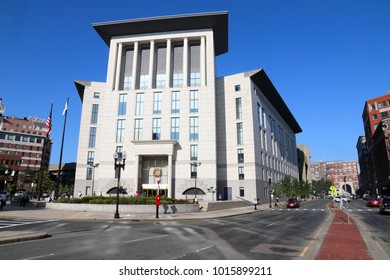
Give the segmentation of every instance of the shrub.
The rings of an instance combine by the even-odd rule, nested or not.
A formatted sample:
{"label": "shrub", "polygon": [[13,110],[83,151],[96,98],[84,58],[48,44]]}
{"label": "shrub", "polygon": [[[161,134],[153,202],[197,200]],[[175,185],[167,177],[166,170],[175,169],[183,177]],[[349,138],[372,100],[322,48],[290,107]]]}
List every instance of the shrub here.
{"label": "shrub", "polygon": [[[71,203],[94,204],[116,204],[117,196],[87,196],[80,198],[66,198],[62,197],[57,200],[52,202],[59,203]],[[128,205],[155,205],[155,197],[139,197],[119,196],[119,204]],[[170,198],[166,197],[162,197],[160,201],[162,205],[163,204],[187,204],[191,201],[180,199]]]}

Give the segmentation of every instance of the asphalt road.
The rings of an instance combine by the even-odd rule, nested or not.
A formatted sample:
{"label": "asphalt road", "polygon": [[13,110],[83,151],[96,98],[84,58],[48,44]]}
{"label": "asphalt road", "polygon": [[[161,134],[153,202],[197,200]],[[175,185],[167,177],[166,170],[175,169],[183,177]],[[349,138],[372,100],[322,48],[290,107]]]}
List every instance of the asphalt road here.
{"label": "asphalt road", "polygon": [[329,201],[325,200],[314,200],[297,209],[288,209],[282,206],[270,211],[261,211],[250,214],[218,219],[212,219],[185,221],[164,221],[148,222],[114,221],[73,222],[69,221],[47,221],[14,219],[2,220],[0,224],[1,230],[23,230],[46,231],[51,237],[44,239],[0,245],[0,259],[15,260],[25,259],[44,260],[54,259],[61,260],[94,259],[117,260],[227,260],[251,259],[276,260],[305,259],[313,259],[320,245],[318,241],[321,235],[326,233],[323,229],[329,219],[330,215],[326,207]]}

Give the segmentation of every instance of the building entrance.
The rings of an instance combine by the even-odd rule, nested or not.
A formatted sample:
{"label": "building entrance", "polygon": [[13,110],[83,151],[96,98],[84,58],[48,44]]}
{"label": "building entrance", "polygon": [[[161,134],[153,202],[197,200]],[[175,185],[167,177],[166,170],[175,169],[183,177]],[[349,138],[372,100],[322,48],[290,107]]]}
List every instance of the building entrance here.
{"label": "building entrance", "polygon": [[[161,196],[168,196],[168,156],[142,156],[141,159],[142,171],[141,186],[141,190],[144,195],[149,196],[155,196],[159,190]],[[160,177],[160,182],[158,185],[156,179]]]}

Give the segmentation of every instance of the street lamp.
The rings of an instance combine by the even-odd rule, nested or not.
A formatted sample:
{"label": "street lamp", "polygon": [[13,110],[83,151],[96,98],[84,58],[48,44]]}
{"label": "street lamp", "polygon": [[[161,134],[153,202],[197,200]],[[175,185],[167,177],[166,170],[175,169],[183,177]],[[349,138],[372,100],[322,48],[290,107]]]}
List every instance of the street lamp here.
{"label": "street lamp", "polygon": [[95,163],[91,162],[90,165],[93,169],[92,178],[92,185],[91,196],[94,196],[94,186],[95,168],[99,166],[99,163],[93,164]]}
{"label": "street lamp", "polygon": [[269,208],[272,208],[271,197],[271,178],[269,178]]}
{"label": "street lamp", "polygon": [[120,152],[115,152],[113,156],[114,158],[114,168],[117,173],[117,179],[118,177],[117,186],[117,192],[116,207],[116,211],[114,215],[114,218],[120,218],[118,209],[119,207],[119,191],[120,185],[121,169],[123,169],[124,171],[126,158],[127,157],[125,152],[123,152],[123,154]]}
{"label": "street lamp", "polygon": [[192,168],[191,171],[191,177],[194,178],[195,182],[195,201],[197,197],[197,167],[201,165],[201,162],[191,162],[190,164]]}

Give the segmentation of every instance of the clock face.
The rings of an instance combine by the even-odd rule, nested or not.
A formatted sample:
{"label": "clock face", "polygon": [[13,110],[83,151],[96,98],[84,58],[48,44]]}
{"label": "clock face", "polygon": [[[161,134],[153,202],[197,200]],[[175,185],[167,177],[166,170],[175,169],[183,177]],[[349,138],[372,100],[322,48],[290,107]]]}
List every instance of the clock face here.
{"label": "clock face", "polygon": [[155,174],[152,174],[156,177],[161,177],[162,173],[162,170],[159,168],[155,168],[153,172]]}

